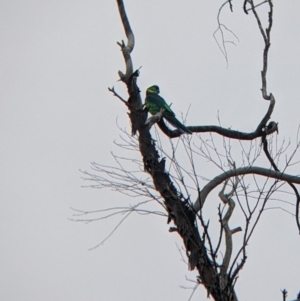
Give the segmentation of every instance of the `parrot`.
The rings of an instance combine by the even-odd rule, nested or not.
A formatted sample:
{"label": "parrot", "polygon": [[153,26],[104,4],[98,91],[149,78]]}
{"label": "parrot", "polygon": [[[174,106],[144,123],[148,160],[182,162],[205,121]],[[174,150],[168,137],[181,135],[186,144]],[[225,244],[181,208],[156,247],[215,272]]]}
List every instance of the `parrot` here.
{"label": "parrot", "polygon": [[174,113],[164,99],[159,95],[160,91],[159,87],[156,85],[152,85],[154,86],[149,87],[146,91],[145,105],[149,112],[153,115],[157,114],[162,109],[164,109],[163,116],[163,118],[167,120],[171,125],[178,129],[181,133],[185,133],[192,134],[192,132],[188,129],[176,118]]}

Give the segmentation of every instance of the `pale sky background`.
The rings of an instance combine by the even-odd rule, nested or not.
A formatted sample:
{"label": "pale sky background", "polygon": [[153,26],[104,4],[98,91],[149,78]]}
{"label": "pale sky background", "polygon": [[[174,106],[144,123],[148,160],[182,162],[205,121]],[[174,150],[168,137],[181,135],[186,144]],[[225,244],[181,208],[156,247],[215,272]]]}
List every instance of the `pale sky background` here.
{"label": "pale sky background", "polygon": [[[1,140],[0,287],[0,301],[63,300],[104,300],[108,301],[125,300],[188,300],[191,291],[180,287],[194,287],[186,278],[195,280],[196,272],[190,272],[182,261],[176,245],[183,246],[178,236],[168,232],[169,227],[164,217],[132,215],[104,245],[92,251],[88,250],[104,239],[117,223],[119,218],[92,223],[87,225],[70,221],[74,212],[70,208],[93,210],[138,203],[138,201],[109,190],[96,190],[80,187],[86,185],[79,170],[91,171],[90,162],[114,165],[110,151],[123,155],[122,151],[113,143],[121,135],[115,121],[123,128],[130,129],[125,106],[108,92],[107,87],[114,85],[119,93],[126,97],[124,85],[118,81],[117,71],[124,68],[123,58],[116,42],[125,38],[115,0],[68,1],[46,0],[8,1],[0,0],[0,68]],[[132,56],[135,68],[142,66],[139,82],[143,97],[147,86],[158,84],[165,99],[173,103],[172,108],[180,116],[191,105],[187,123],[193,125],[217,124],[218,111],[224,126],[247,132],[254,130],[269,106],[261,97],[262,40],[252,14],[246,16],[242,11],[242,1],[234,1],[234,14],[226,7],[221,19],[239,38],[235,45],[228,44],[229,68],[213,38],[217,23],[216,16],[222,1],[124,0],[136,39],[136,45]],[[280,289],[286,288],[293,300],[300,289],[300,240],[294,218],[281,210],[271,210],[266,213],[249,245],[247,262],[240,274],[236,289],[240,300],[282,300]],[[300,2],[296,0],[274,1],[274,24],[268,74],[268,91],[273,93],[277,101],[272,119],[279,122],[279,141],[291,139],[294,147],[299,123],[300,67]],[[206,300],[206,291],[200,286],[191,300]],[[219,203],[218,199],[211,198],[210,204],[214,214]],[[289,173],[299,174],[299,167],[295,166]],[[286,200],[293,202],[295,197],[286,195]]]}

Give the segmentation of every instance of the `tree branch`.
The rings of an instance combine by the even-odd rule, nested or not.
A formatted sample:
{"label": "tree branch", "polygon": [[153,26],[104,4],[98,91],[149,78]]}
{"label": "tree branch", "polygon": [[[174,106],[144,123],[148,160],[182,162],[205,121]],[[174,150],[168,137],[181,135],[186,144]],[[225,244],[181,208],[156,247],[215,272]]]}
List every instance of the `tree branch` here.
{"label": "tree branch", "polygon": [[203,188],[200,194],[200,199],[199,196],[194,204],[194,209],[197,213],[202,208],[207,197],[210,192],[216,187],[223,182],[232,177],[237,176],[249,174],[254,174],[276,179],[297,184],[300,184],[300,177],[283,173],[278,171],[274,171],[269,169],[253,166],[243,167],[236,169],[230,170],[217,176],[213,179],[206,185]]}
{"label": "tree branch", "polygon": [[[264,131],[267,121],[270,119],[274,109],[275,103],[275,99],[272,97],[270,100],[270,104],[266,113],[258,125],[255,131],[248,133],[237,131],[222,127],[213,125],[197,126],[186,126],[191,132],[196,133],[214,132],[228,138],[242,140],[253,140],[260,137],[271,134]],[[162,118],[157,124],[164,134],[165,134],[170,138],[175,138],[180,136],[181,134],[179,130],[170,130],[166,125]]]}
{"label": "tree branch", "polygon": [[108,90],[112,93],[113,93],[114,96],[118,98],[127,106],[128,106],[128,105],[127,101],[120,96],[115,90],[114,87],[110,88],[108,86]]}
{"label": "tree branch", "polygon": [[118,72],[121,80],[126,83],[133,72],[133,65],[130,54],[132,51],[134,47],[135,42],[134,35],[131,28],[125,9],[124,4],[122,0],[117,0],[118,7],[120,15],[123,25],[128,41],[126,46],[124,42],[122,39],[122,43],[118,42],[117,43],[121,48],[125,62],[126,66],[126,72],[125,74],[120,71]]}
{"label": "tree branch", "polygon": [[258,15],[256,11],[256,7],[254,4],[253,0],[248,0],[251,6],[251,9],[255,17],[262,36],[265,44],[263,55],[263,69],[261,73],[262,79],[262,94],[264,99],[267,100],[275,100],[272,94],[268,95],[267,90],[267,83],[266,78],[268,63],[268,52],[271,45],[270,40],[270,35],[273,23],[273,5],[272,0],[268,0],[270,10],[268,16],[269,14],[269,24],[265,31],[264,28],[263,30],[262,24]]}
{"label": "tree branch", "polygon": [[[289,181],[286,181],[293,190],[296,196],[296,212],[295,214],[296,222],[300,235],[300,226],[299,215],[299,211],[300,197],[299,193],[297,189],[293,183]],[[264,144],[264,150],[265,154],[275,171],[279,172],[279,170],[277,166],[271,156],[268,150],[268,142],[269,141],[265,140],[263,146]]]}

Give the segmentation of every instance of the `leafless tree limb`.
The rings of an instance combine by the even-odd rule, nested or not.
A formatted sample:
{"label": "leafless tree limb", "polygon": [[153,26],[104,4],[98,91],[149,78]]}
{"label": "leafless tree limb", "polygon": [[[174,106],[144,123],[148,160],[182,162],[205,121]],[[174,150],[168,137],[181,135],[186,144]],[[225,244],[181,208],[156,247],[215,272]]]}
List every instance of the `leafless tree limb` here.
{"label": "leafless tree limb", "polygon": [[133,71],[133,65],[132,60],[130,54],[132,51],[134,47],[135,42],[134,35],[132,30],[126,13],[124,4],[122,0],[117,0],[118,7],[120,15],[123,25],[128,41],[126,46],[124,42],[122,39],[122,43],[118,42],[117,43],[121,48],[121,50],[123,54],[126,65],[126,73],[124,74],[123,72],[119,71],[119,75],[121,80],[126,83],[128,82],[130,76],[132,75]]}
{"label": "leafless tree limb", "polygon": [[125,100],[117,93],[116,92],[113,86],[112,88],[108,88],[109,91],[113,93],[113,95],[120,99],[125,105],[128,105],[127,101]]}
{"label": "leafless tree limb", "polygon": [[[247,0],[244,0],[243,8],[245,13],[248,14],[248,12],[252,10],[252,8],[248,8],[248,10],[246,7],[248,2],[251,2]],[[256,8],[262,5],[263,5],[263,4],[268,2],[268,0],[267,0],[265,1],[264,1],[254,6]]]}
{"label": "leafless tree limb", "polygon": [[272,94],[268,94],[267,91],[267,82],[266,78],[268,65],[268,55],[271,44],[270,41],[270,35],[273,23],[273,5],[272,0],[264,1],[269,4],[269,22],[268,27],[264,30],[259,16],[256,10],[257,5],[256,7],[254,4],[253,0],[248,0],[248,4],[249,2],[251,6],[251,9],[255,17],[262,36],[265,44],[263,55],[263,69],[261,73],[262,79],[262,94],[264,99],[267,100],[275,100]]}
{"label": "leafless tree limb", "polygon": [[244,167],[228,171],[224,173],[217,176],[212,180],[205,186],[203,188],[200,194],[200,199],[201,200],[197,199],[194,205],[194,209],[197,213],[202,207],[209,193],[216,187],[223,182],[232,177],[238,176],[242,175],[253,174],[259,175],[280,180],[297,184],[300,184],[300,177],[293,175],[285,174],[281,172],[255,166],[251,166],[249,167]]}
{"label": "leafless tree limb", "polygon": [[[270,42],[270,36],[272,28],[273,22],[273,5],[272,0],[267,0],[260,4],[255,6],[253,0],[248,0],[251,6],[251,9],[255,17],[262,36],[265,44],[263,55],[263,69],[261,73],[262,79],[262,94],[264,99],[268,100],[275,101],[275,99],[271,92],[268,96],[267,89],[267,78],[268,58],[268,54],[271,43]],[[259,16],[255,8],[264,3],[269,3],[268,23],[268,27],[264,30]],[[287,181],[287,182],[293,190],[296,196],[296,222],[300,234],[299,206],[300,202],[300,195],[298,191],[293,182]],[[264,151],[268,159],[275,171],[279,172],[279,170],[271,156],[268,150],[268,144],[266,139],[264,137],[263,141],[264,147]],[[271,132],[278,131],[278,124],[272,121],[266,129],[266,133]]]}
{"label": "leafless tree limb", "polygon": [[[228,66],[228,56],[225,43],[230,43],[234,45],[237,45],[233,42],[235,41],[227,41],[225,38],[225,34],[223,30],[223,28],[228,32],[233,35],[233,37],[237,39],[238,43],[239,41],[239,40],[237,36],[229,29],[223,24],[221,23],[220,18],[221,13],[225,5],[228,3],[230,7],[230,8],[232,12],[232,4],[230,0],[224,2],[219,9],[217,17],[218,27],[213,34],[213,36],[218,46],[218,47],[225,58],[227,66]],[[220,33],[221,35],[221,45],[218,41],[217,37],[217,33]]]}

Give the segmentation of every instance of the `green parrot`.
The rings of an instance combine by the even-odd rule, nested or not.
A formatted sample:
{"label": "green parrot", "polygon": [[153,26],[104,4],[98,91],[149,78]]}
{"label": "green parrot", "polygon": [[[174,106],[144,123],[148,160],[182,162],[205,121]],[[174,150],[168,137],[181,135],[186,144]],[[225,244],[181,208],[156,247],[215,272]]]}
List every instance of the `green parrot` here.
{"label": "green parrot", "polygon": [[188,129],[176,118],[174,113],[171,109],[170,107],[160,95],[159,96],[160,91],[158,85],[154,85],[150,87],[146,90],[146,92],[145,105],[149,112],[153,115],[157,114],[162,108],[164,109],[163,116],[171,125],[178,129],[181,133],[185,133],[192,134],[192,132]]}

